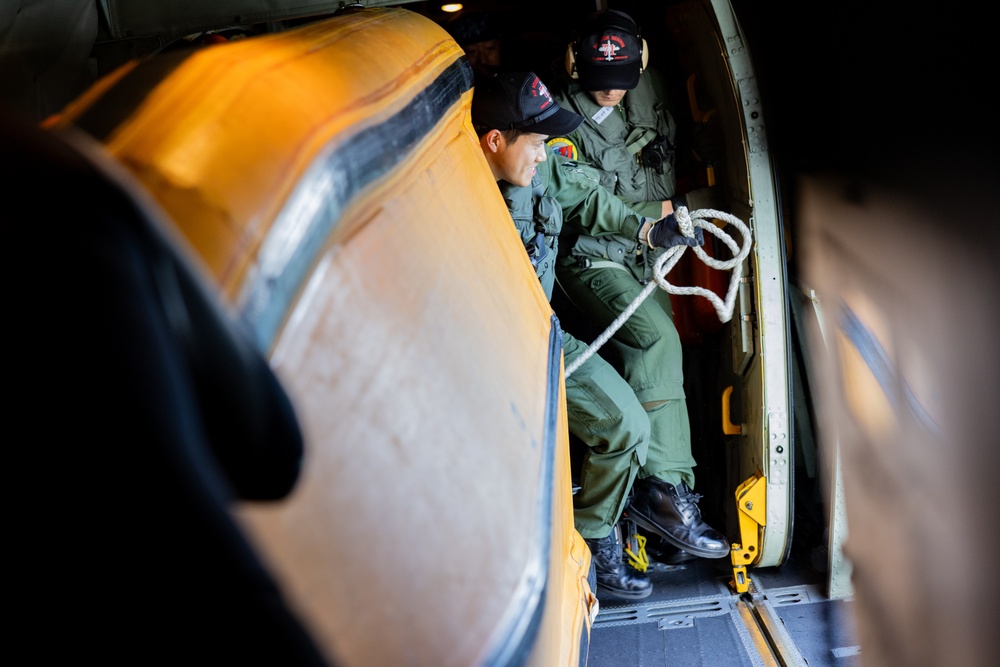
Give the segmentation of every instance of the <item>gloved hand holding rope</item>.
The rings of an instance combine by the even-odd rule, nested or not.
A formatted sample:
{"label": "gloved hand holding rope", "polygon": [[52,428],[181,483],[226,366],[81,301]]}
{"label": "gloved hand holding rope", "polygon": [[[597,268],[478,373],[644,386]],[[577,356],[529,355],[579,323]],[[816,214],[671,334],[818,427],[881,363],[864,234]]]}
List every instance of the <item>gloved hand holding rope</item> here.
{"label": "gloved hand holding rope", "polygon": [[[749,254],[752,242],[750,230],[740,219],[728,213],[712,209],[701,209],[690,212],[682,205],[674,213],[659,221],[647,230],[645,240],[650,247],[670,247],[656,262],[652,272],[654,278],[633,301],[565,372],[567,378],[614,335],[657,286],[672,294],[699,295],[708,298],[715,308],[721,322],[728,322],[732,316],[736,294],[742,274],[743,262]],[[706,265],[721,270],[732,270],[729,287],[724,301],[712,291],[698,286],[678,287],[669,283],[666,278],[689,246]],[[722,240],[734,255],[730,260],[718,260],[711,257],[700,247],[703,243],[703,229]],[[723,220],[736,227],[742,235],[742,246],[737,245],[730,235],[714,224],[713,219]]]}
{"label": "gloved hand holding rope", "polygon": [[647,229],[644,240],[650,248],[670,248],[681,245],[691,247],[702,246],[704,242],[704,235],[701,228],[694,228],[693,235],[686,235],[680,229],[680,224],[674,212],[666,217],[654,223]]}

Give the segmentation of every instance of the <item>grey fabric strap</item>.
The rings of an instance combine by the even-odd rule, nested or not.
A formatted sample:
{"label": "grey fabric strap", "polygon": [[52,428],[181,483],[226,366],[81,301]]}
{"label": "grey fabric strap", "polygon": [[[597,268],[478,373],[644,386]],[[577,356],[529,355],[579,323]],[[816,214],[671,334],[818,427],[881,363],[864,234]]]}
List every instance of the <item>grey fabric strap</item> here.
{"label": "grey fabric strap", "polygon": [[630,133],[626,141],[626,146],[630,155],[635,155],[656,138],[657,134],[656,130],[651,128],[646,128],[636,127]]}

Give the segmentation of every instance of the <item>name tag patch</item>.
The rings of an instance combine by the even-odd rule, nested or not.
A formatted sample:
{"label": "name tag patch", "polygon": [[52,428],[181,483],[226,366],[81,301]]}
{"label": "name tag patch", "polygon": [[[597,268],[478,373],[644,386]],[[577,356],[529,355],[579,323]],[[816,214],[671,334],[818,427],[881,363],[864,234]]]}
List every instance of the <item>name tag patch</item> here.
{"label": "name tag patch", "polygon": [[592,115],[591,119],[600,125],[613,111],[613,107],[602,107]]}

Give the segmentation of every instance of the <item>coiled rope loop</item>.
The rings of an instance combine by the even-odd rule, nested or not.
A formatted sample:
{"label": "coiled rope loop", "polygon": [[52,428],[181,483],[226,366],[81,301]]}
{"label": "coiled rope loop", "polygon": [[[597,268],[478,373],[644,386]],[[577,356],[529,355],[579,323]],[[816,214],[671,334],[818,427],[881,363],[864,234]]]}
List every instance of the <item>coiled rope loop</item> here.
{"label": "coiled rope loop", "polygon": [[[696,226],[720,239],[734,253],[730,260],[718,260],[708,255],[702,247],[681,245],[672,247],[659,257],[653,268],[653,279],[632,302],[586,350],[582,355],[566,368],[565,375],[567,378],[613,336],[657,286],[672,294],[704,296],[713,304],[721,322],[728,322],[732,316],[736,295],[742,275],[743,262],[749,254],[752,243],[751,233],[747,225],[737,217],[725,212],[712,209],[700,209],[690,212],[683,205],[674,213],[681,233],[688,237],[693,237]],[[718,270],[733,270],[725,300],[721,299],[711,290],[697,286],[675,286],[667,281],[666,277],[689,247],[707,265]],[[729,234],[715,224],[712,219],[723,220],[737,228],[742,236],[742,246],[738,245]]]}

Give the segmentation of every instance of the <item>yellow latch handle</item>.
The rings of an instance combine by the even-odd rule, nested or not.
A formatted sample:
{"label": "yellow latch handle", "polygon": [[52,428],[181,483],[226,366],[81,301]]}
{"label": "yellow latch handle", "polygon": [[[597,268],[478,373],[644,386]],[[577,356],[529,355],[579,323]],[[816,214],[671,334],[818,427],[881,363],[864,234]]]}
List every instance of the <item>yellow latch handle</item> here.
{"label": "yellow latch handle", "polygon": [[687,79],[686,84],[690,109],[693,121],[697,123],[703,123],[708,122],[711,117],[715,114],[715,109],[710,109],[707,111],[701,111],[697,98],[695,85],[696,79],[696,74],[692,73]]}
{"label": "yellow latch handle", "polygon": [[722,430],[725,435],[738,435],[742,434],[742,426],[732,423],[731,419],[730,404],[730,397],[733,391],[733,386],[729,386],[723,391],[722,398]]}

